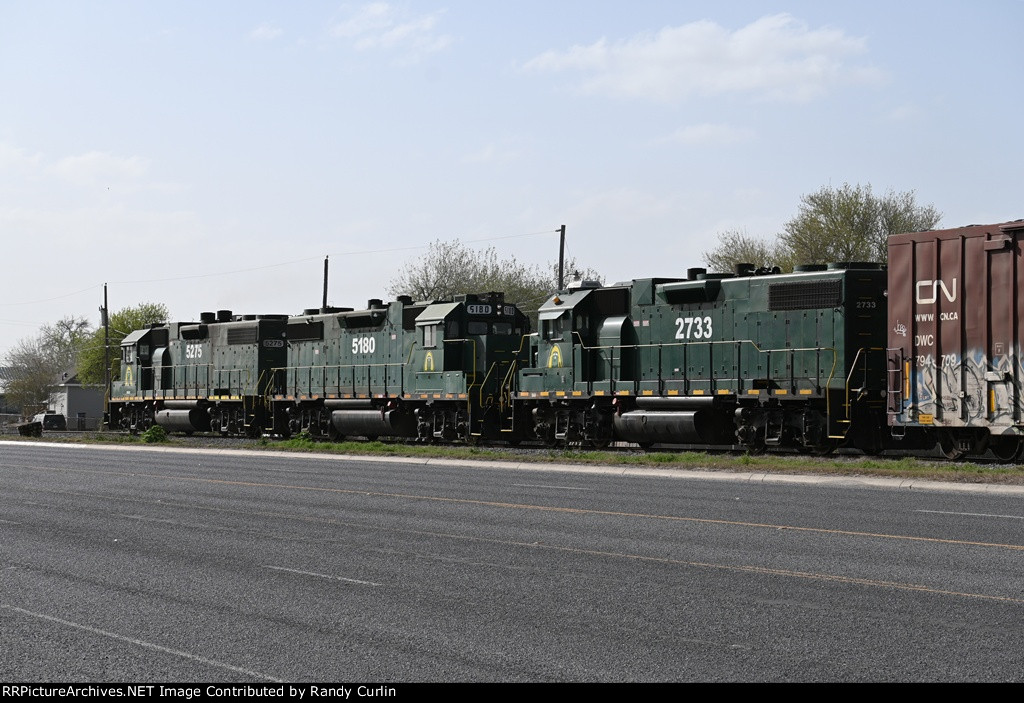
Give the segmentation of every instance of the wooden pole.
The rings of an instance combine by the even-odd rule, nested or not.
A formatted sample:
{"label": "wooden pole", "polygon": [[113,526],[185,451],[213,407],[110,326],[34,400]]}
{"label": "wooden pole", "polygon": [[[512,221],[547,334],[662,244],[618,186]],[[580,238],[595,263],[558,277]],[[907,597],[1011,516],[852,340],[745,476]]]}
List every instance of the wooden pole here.
{"label": "wooden pole", "polygon": [[564,261],[565,235],[566,227],[563,223],[560,228],[559,262],[558,267],[558,290],[562,290],[564,287]]}

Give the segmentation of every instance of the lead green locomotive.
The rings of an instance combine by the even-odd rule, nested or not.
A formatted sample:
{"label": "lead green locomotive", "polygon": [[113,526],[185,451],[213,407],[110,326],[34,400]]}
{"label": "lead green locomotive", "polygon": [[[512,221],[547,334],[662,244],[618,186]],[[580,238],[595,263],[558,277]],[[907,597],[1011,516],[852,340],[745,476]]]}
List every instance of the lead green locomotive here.
{"label": "lead green locomotive", "polygon": [[112,382],[108,422],[110,426],[132,431],[142,431],[156,423],[169,431],[191,432],[212,430],[226,434],[260,435],[272,421],[266,399],[273,387],[274,369],[287,363],[286,315],[235,316],[228,309],[214,313],[202,313],[199,322],[176,322],[134,331],[122,340],[118,378]]}
{"label": "lead green locomotive", "polygon": [[846,442],[869,450],[880,449],[885,423],[886,271],[876,263],[800,267],[790,275],[741,265],[735,274],[711,274],[692,268],[685,279],[647,278],[605,288],[586,284],[556,294],[539,309],[539,329],[532,339],[530,363],[518,371],[515,413],[536,437],[551,444],[578,443],[601,446],[617,438],[647,446],[655,443],[740,444],[755,452],[780,445],[824,453]]}

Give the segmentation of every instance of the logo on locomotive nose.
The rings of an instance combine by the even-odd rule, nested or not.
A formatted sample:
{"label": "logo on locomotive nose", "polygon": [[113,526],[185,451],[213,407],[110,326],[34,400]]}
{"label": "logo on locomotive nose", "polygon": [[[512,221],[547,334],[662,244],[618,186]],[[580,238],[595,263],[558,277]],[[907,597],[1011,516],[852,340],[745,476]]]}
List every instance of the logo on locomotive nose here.
{"label": "logo on locomotive nose", "polygon": [[932,280],[920,280],[915,283],[915,299],[918,304],[926,305],[935,303],[938,297],[938,292],[940,287],[946,299],[950,302],[955,302],[957,295],[957,279],[953,277],[951,288],[947,287],[944,281],[940,279]]}
{"label": "logo on locomotive nose", "polygon": [[563,366],[561,352],[558,345],[554,345],[549,353],[548,368],[559,368]]}

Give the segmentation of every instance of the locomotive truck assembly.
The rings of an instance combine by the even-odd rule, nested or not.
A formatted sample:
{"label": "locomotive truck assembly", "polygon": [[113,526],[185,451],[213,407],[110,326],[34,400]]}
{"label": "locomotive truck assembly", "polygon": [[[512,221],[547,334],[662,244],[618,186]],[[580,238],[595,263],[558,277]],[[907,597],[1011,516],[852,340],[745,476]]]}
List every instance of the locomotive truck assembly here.
{"label": "locomotive truck assembly", "polygon": [[304,431],[323,438],[393,436],[428,441],[540,441],[550,445],[604,446],[613,441],[658,444],[742,445],[754,453],[779,446],[819,454],[847,445],[872,454],[891,447],[914,449],[938,445],[949,458],[992,451],[1000,460],[1017,460],[1022,452],[1021,363],[1024,299],[1018,280],[1024,222],[1017,222],[897,235],[889,239],[889,264],[860,263],[802,266],[788,274],[744,264],[729,274],[690,269],[685,278],[645,278],[608,286],[580,282],[551,296],[538,310],[538,329],[531,333],[528,317],[497,293],[457,296],[449,301],[371,300],[365,309],[318,308],[294,316],[203,313],[198,321],[157,325],[130,333],[122,343],[120,375],[111,387],[110,426],[137,432],[155,423],[171,431],[286,436]]}

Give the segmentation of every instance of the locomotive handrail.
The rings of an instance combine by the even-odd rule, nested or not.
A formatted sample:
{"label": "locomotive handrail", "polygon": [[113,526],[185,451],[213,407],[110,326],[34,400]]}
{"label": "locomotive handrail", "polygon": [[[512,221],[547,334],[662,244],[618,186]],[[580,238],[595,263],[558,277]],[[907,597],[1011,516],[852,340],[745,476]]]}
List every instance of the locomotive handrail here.
{"label": "locomotive handrail", "polygon": [[857,369],[857,361],[864,355],[864,366],[865,382],[866,384],[867,366],[867,354],[870,352],[884,352],[886,348],[880,347],[869,347],[867,348],[859,348],[852,361],[849,366],[850,370],[845,381],[844,387],[846,414],[846,423],[852,422],[851,417],[850,388],[852,378]]}
{"label": "locomotive handrail", "polygon": [[[326,370],[338,370],[338,382],[334,388],[340,395],[342,386],[341,378],[343,370],[350,370],[352,374],[350,386],[354,394],[356,391],[354,373],[356,369],[361,368],[371,369],[378,368],[399,367],[404,368],[405,364],[401,362],[384,362],[386,363],[368,364],[308,365],[298,366],[272,367],[270,371],[276,374],[282,371],[284,377],[281,389],[285,395],[290,391],[292,395],[298,395],[299,384],[298,373],[306,370],[309,381],[308,386],[312,387],[313,374],[314,370],[320,370],[322,374],[321,388],[326,392],[327,388]],[[288,377],[289,370],[293,372],[294,381],[289,384]],[[387,387],[387,377],[385,373],[385,390]],[[400,386],[400,393],[405,387]],[[371,383],[368,373],[368,384]],[[369,384],[367,390],[371,390]],[[404,384],[404,377],[401,382]]]}
{"label": "locomotive handrail", "polygon": [[479,393],[480,397],[479,404],[482,409],[484,406],[484,389],[486,388],[487,382],[494,370],[498,365],[499,361],[494,361],[491,365],[480,384],[480,391]]}
{"label": "locomotive handrail", "polygon": [[504,410],[506,406],[504,401],[508,399],[508,404],[511,405],[512,397],[511,385],[514,380],[518,365],[518,358],[513,358],[509,365],[509,369],[502,382],[499,404],[499,409]]}
{"label": "locomotive handrail", "polygon": [[[181,364],[164,367],[171,370],[171,377],[175,388],[179,385],[176,379],[180,376],[175,372],[181,368],[182,385],[186,392],[190,389],[197,394],[201,390],[205,390],[208,394],[213,395],[213,391],[218,388],[227,390],[227,395],[257,395],[259,390],[259,376],[254,387],[252,380],[252,370],[243,368],[225,369],[218,369],[214,363],[207,364]],[[204,372],[205,380],[200,382],[200,371]],[[226,386],[221,384],[226,377]]]}
{"label": "locomotive handrail", "polygon": [[[445,344],[469,342],[472,346],[471,356],[472,360],[471,370],[472,380],[467,384],[466,391],[467,399],[466,397],[467,414],[471,409],[471,400],[472,392],[477,376],[477,369],[476,365],[477,359],[476,348],[477,340],[468,338],[456,338],[454,339],[445,339],[441,341]],[[481,389],[483,384],[481,383]]]}
{"label": "locomotive handrail", "polygon": [[[686,348],[699,345],[733,345],[738,350],[742,344],[749,344],[757,353],[769,355],[773,352],[783,352],[792,355],[796,352],[832,352],[832,364],[826,384],[826,389],[834,377],[836,367],[838,363],[838,350],[834,347],[791,347],[764,349],[751,340],[710,340],[641,344],[605,345],[587,345],[582,339],[578,331],[574,330],[570,332],[579,340],[579,346],[586,351],[612,350],[613,356],[610,361],[614,363],[614,350],[655,348],[659,349],[659,354],[664,347],[681,347]],[[659,358],[659,387],[663,382],[661,375],[661,361]],[[608,379],[613,385],[616,379]],[[634,387],[639,381],[633,381]],[[592,386],[592,380],[587,385]],[[709,376],[708,381],[714,380]]]}
{"label": "locomotive handrail", "polygon": [[[512,389],[516,376],[520,359],[524,352],[524,347],[527,347],[528,341],[536,335],[536,333],[521,334],[519,347],[513,354],[509,369],[501,383],[501,391],[499,394],[499,408],[502,412],[506,407],[512,406],[513,394]],[[509,401],[506,406],[505,400]],[[530,355],[526,354],[529,360]]]}
{"label": "locomotive handrail", "polygon": [[[177,364],[160,367],[170,371],[173,386],[177,388],[181,387],[186,393],[190,390],[198,395],[200,390],[204,390],[211,395],[213,390],[218,386],[213,383],[215,373],[220,378],[219,374],[228,373],[228,390],[231,395],[231,374],[251,373],[249,369],[216,369],[214,363],[206,364]],[[239,395],[244,394],[245,387],[241,384],[242,378],[237,375]],[[200,381],[200,371],[205,376],[205,380]],[[177,379],[181,379],[180,386]]]}

